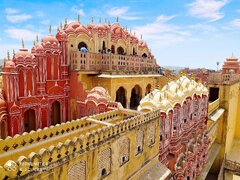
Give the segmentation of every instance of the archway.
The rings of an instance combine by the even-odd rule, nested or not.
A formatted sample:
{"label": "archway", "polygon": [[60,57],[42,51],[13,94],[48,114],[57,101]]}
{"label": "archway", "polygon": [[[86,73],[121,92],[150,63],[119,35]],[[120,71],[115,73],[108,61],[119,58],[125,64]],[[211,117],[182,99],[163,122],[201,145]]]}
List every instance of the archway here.
{"label": "archway", "polygon": [[25,132],[30,132],[31,130],[35,130],[37,129],[36,124],[36,119],[35,110],[31,109],[27,110],[24,114],[24,122]]}
{"label": "archway", "polygon": [[1,129],[1,138],[0,136],[1,139],[5,139],[6,138],[8,133],[7,130],[7,122],[3,120],[2,119],[0,123]]}
{"label": "archway", "polygon": [[133,55],[136,55],[136,52],[134,46],[133,49]]}
{"label": "archway", "polygon": [[120,87],[116,92],[116,100],[114,101],[120,102],[125,109],[126,107],[126,97],[125,93],[126,95],[125,90],[123,87]]}
{"label": "archway", "polygon": [[151,91],[151,84],[148,84],[146,88],[146,90],[145,95],[149,94]]}
{"label": "archway", "polygon": [[146,58],[147,56],[146,52],[145,54],[144,52],[142,55],[143,58]]}
{"label": "archway", "polygon": [[87,50],[87,46],[85,42],[81,42],[78,44],[78,48],[80,52],[81,50],[81,48],[86,48]]}
{"label": "archway", "polygon": [[106,53],[106,48],[105,41],[103,41],[102,46],[102,52],[105,53]]}
{"label": "archway", "polygon": [[121,46],[117,48],[117,53],[120,55],[124,55],[124,50]]}
{"label": "archway", "polygon": [[60,112],[61,107],[60,102],[56,101],[52,103],[51,112],[51,125],[61,124],[61,110]]}
{"label": "archway", "polygon": [[111,53],[114,54],[115,54],[115,46],[113,44],[111,47]]}
{"label": "archway", "polygon": [[130,109],[137,109],[137,108],[140,103],[140,101],[142,97],[142,90],[140,86],[139,85],[135,85],[131,92],[130,107]]}

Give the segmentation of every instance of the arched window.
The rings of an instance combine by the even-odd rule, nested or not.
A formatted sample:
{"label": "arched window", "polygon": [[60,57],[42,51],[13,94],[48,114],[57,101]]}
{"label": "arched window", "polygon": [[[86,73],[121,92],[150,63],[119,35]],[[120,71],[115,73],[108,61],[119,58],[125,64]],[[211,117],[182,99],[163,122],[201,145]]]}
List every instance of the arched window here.
{"label": "arched window", "polygon": [[51,112],[51,125],[61,124],[61,107],[60,102],[56,101],[52,103]]}
{"label": "arched window", "polygon": [[31,130],[35,130],[37,129],[37,125],[36,120],[35,110],[31,109],[27,110],[24,114],[24,120],[25,132],[30,132]]}
{"label": "arched window", "polygon": [[111,47],[111,53],[115,54],[115,46],[113,44]]}
{"label": "arched window", "polygon": [[120,102],[125,109],[126,107],[126,100],[125,89],[122,87],[120,87],[116,92],[116,97],[115,101]]}
{"label": "arched window", "polygon": [[106,53],[106,48],[105,41],[103,41],[102,46],[102,52],[105,53]]}
{"label": "arched window", "polygon": [[140,101],[142,97],[142,90],[140,86],[139,85],[135,85],[131,92],[130,107],[132,109],[136,109],[137,107],[140,103]]}
{"label": "arched window", "polygon": [[148,84],[146,88],[146,90],[145,95],[149,94],[151,91],[151,84]]}
{"label": "arched window", "polygon": [[117,48],[117,53],[120,55],[124,55],[124,50],[121,46]]}
{"label": "arched window", "polygon": [[87,50],[88,48],[85,42],[80,42],[78,45],[78,47],[79,51],[84,52],[86,52],[84,50],[88,51]]}
{"label": "arched window", "polygon": [[1,134],[0,138],[2,139],[5,139],[6,138],[8,133],[7,128],[7,123],[6,118],[5,118],[0,121],[0,126],[1,130],[0,128],[1,133],[0,136]]}
{"label": "arched window", "polygon": [[136,55],[136,52],[134,46],[133,49],[133,53],[131,54]]}
{"label": "arched window", "polygon": [[145,53],[143,53],[142,56],[143,58],[147,58],[147,54]]}

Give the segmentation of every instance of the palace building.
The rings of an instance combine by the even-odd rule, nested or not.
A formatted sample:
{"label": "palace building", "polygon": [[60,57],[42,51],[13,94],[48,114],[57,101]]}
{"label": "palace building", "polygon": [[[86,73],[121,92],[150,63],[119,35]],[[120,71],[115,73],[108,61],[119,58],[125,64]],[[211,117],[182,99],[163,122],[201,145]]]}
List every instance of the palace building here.
{"label": "palace building", "polygon": [[146,42],[124,27],[120,25],[118,17],[115,23],[105,22],[94,23],[93,19],[87,26],[83,25],[78,15],[78,21],[60,24],[56,36],[52,35],[50,26],[50,34],[38,41],[37,37],[31,50],[24,49],[24,41],[19,51],[13,53],[12,57],[8,54],[2,69],[2,89],[0,95],[0,179],[65,179],[74,180],[81,179],[85,180],[92,179],[167,179],[186,180],[205,179],[210,175],[226,176],[232,180],[239,169],[239,162],[234,162],[239,145],[240,136],[237,130],[240,120],[239,112],[240,104],[239,82],[240,64],[238,59],[233,56],[227,59],[221,72],[211,73],[208,79],[208,88],[201,83],[183,76],[162,75],[161,70]]}
{"label": "palace building", "polygon": [[[159,68],[145,41],[136,37],[119,24],[118,20],[113,24],[107,23],[102,24],[101,19],[97,25],[92,21],[87,27],[80,23],[80,16],[78,21],[70,23],[65,22],[64,27],[60,26],[55,38],[51,33],[51,26],[50,29],[50,35],[44,36],[40,43],[37,38],[31,51],[24,48],[24,45],[18,52],[14,53],[12,58],[8,57],[5,61],[2,70],[2,79],[3,83],[1,110],[1,137],[12,136],[40,128],[47,127],[88,115],[104,112],[118,106],[114,101],[120,102],[123,107],[134,108],[138,106],[141,99],[145,94],[150,92],[151,87],[159,80],[160,76],[158,72]],[[96,89],[97,86],[102,86],[108,91],[113,99],[100,98],[106,93],[104,89]],[[138,82],[132,87],[134,81]],[[149,82],[146,86],[145,82]]]}

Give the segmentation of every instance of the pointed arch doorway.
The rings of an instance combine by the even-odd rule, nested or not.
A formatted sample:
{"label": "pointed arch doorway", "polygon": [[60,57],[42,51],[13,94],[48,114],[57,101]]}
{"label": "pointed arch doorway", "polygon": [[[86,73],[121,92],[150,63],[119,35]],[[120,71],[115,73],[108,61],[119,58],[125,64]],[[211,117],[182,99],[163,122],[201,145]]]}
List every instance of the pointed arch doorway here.
{"label": "pointed arch doorway", "polygon": [[51,125],[61,124],[61,105],[59,101],[55,101],[52,103],[51,112]]}

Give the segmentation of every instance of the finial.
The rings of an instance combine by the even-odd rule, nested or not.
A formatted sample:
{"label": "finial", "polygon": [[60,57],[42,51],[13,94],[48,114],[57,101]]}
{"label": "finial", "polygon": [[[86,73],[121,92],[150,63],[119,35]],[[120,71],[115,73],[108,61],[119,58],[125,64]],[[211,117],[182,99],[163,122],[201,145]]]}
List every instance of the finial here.
{"label": "finial", "polygon": [[116,22],[119,23],[119,17],[117,15]]}
{"label": "finial", "polygon": [[110,27],[110,20],[108,20],[108,24]]}
{"label": "finial", "polygon": [[132,33],[132,30],[130,28],[130,33]]}
{"label": "finial", "polygon": [[136,32],[134,32],[134,37],[136,34]]}
{"label": "finial", "polygon": [[142,38],[142,33],[141,35],[141,40]]}
{"label": "finial", "polygon": [[91,23],[94,24],[94,18],[92,16]]}
{"label": "finial", "polygon": [[52,28],[50,24],[49,28],[49,32],[51,35],[52,31]]}
{"label": "finial", "polygon": [[36,41],[38,44],[38,35],[36,35]]}
{"label": "finial", "polygon": [[78,14],[78,21],[80,24],[80,14]]}
{"label": "finial", "polygon": [[7,54],[7,59],[10,60],[10,54],[8,49]]}
{"label": "finial", "polygon": [[128,30],[127,28],[127,24],[125,29]]}
{"label": "finial", "polygon": [[62,22],[60,22],[60,26],[59,27],[61,31],[62,29]]}
{"label": "finial", "polygon": [[24,40],[22,38],[22,48],[24,48]]}
{"label": "finial", "polygon": [[65,18],[64,28],[65,27],[67,26],[67,18]]}
{"label": "finial", "polygon": [[15,50],[13,48],[13,55],[15,55]]}
{"label": "finial", "polygon": [[105,24],[107,24],[107,19],[105,17]]}
{"label": "finial", "polygon": [[100,16],[99,22],[101,25],[101,18]]}

